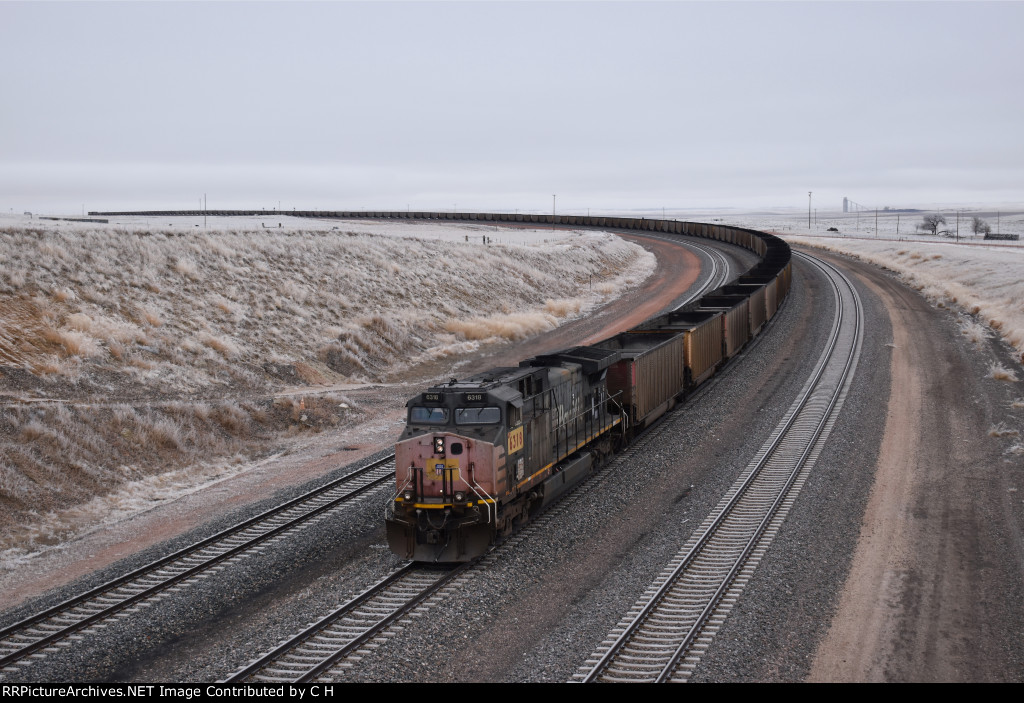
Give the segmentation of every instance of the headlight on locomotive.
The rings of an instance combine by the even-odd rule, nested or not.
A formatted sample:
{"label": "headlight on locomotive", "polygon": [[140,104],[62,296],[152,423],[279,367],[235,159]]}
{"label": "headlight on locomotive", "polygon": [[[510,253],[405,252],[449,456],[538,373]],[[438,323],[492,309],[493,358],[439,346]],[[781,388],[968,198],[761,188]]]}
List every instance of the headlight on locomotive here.
{"label": "headlight on locomotive", "polygon": [[415,491],[411,489],[407,489],[403,491],[402,496],[404,502],[410,503],[414,501],[415,497]]}
{"label": "headlight on locomotive", "polygon": [[456,491],[454,494],[454,503],[462,503],[466,502],[466,496],[465,492],[461,491]]}

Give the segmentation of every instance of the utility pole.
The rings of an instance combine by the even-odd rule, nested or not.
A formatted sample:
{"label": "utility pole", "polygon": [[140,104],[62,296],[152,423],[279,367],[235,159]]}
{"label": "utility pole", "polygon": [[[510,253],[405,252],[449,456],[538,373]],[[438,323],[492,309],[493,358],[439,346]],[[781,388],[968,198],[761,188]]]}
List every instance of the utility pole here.
{"label": "utility pole", "polygon": [[206,206],[207,200],[207,196],[204,192],[203,201],[204,223],[204,231],[207,227],[207,204]]}
{"label": "utility pole", "polygon": [[553,199],[553,208],[552,212],[553,218],[555,217],[556,213],[556,195],[554,194],[552,195]]}
{"label": "utility pole", "polygon": [[812,193],[810,190],[808,193],[809,200],[808,211],[808,226],[809,232],[811,229],[811,213],[812,197]]}
{"label": "utility pole", "polygon": [[960,215],[960,211],[959,209],[955,212],[957,212],[956,227],[956,241],[958,244],[959,240],[959,229]]}
{"label": "utility pole", "polygon": [[878,211],[876,206],[875,213],[875,236],[877,239],[878,233]]}

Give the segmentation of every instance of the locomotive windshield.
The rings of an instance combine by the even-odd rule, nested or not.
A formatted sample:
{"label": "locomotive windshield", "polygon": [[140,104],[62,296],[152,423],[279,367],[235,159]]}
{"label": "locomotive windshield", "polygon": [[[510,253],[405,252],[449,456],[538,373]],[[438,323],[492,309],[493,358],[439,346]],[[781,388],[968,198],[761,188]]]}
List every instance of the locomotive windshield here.
{"label": "locomotive windshield", "polygon": [[457,408],[455,412],[455,420],[457,425],[480,424],[496,424],[501,422],[501,410],[497,407],[468,407],[466,408]]}
{"label": "locomotive windshield", "polygon": [[412,406],[410,410],[409,420],[411,423],[439,425],[448,423],[448,408],[436,407]]}

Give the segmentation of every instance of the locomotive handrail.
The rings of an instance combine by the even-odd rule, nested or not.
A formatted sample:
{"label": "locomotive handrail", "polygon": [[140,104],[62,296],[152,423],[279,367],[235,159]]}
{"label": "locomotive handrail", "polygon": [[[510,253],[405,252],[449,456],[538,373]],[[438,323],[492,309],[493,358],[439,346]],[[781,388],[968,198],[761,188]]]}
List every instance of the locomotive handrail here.
{"label": "locomotive handrail", "polygon": [[[487,507],[488,522],[493,522],[496,517],[496,512],[493,520],[491,516],[492,505],[496,504],[496,500],[478,483],[474,472],[472,475],[473,484],[467,483],[479,500],[484,503]],[[395,492],[385,507],[385,518],[394,514],[394,506],[398,499],[406,489],[413,481],[414,470],[407,477],[404,484]],[[419,467],[410,467],[415,470]]]}
{"label": "locomotive handrail", "polygon": [[[555,456],[560,456],[558,450],[559,437],[564,438],[566,455],[568,456],[578,449],[580,445],[569,451],[569,422],[573,424],[572,432],[573,436],[578,438],[579,430],[578,420],[593,413],[597,410],[603,420],[592,436],[588,428],[594,429],[589,421],[585,420],[583,424],[587,436],[584,444],[609,431],[622,422],[622,416],[606,425],[604,421],[608,414],[605,403],[608,399],[615,403],[614,398],[625,393],[621,390],[612,395],[607,397],[601,401],[600,405],[593,404],[589,407],[581,410],[573,416],[566,419],[552,428]],[[621,411],[622,406],[616,402]]]}
{"label": "locomotive handrail", "polygon": [[397,490],[385,507],[385,517],[388,517],[389,510],[392,515],[394,511],[394,505],[402,494],[402,493],[409,485],[413,478],[413,472],[410,472],[406,479],[405,483]]}
{"label": "locomotive handrail", "polygon": [[[497,517],[497,501],[493,498],[487,492],[476,480],[475,471],[471,474],[473,482],[467,484],[474,493],[487,507],[487,511],[488,523],[496,523]],[[492,505],[495,512],[493,519],[491,516]],[[484,497],[481,497],[480,493],[481,491]],[[476,488],[480,488],[479,493]]]}
{"label": "locomotive handrail", "polygon": [[[571,422],[575,422],[579,418],[594,411],[597,405],[591,405],[591,406],[580,411],[554,427],[556,431],[565,427]],[[615,403],[617,407],[621,408],[622,406],[614,400],[617,397],[624,394],[624,391],[620,390],[613,395],[609,395],[601,401],[601,406],[603,409],[604,402],[609,400]],[[603,415],[607,414],[607,411],[602,409],[601,414]]]}

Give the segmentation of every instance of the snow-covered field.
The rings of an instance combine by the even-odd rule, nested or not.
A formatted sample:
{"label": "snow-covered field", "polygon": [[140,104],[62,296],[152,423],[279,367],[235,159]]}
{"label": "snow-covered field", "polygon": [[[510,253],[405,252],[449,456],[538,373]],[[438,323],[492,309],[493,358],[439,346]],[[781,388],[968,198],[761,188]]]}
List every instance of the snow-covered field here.
{"label": "snow-covered field", "polygon": [[[961,324],[962,333],[974,339],[997,333],[1016,349],[1020,361],[1024,364],[1024,212],[1014,210],[1001,212],[972,208],[961,211],[958,229],[956,212],[932,210],[910,213],[879,212],[876,222],[875,213],[812,213],[810,229],[806,213],[773,213],[717,214],[713,217],[723,222],[778,233],[794,244],[816,247],[853,256],[896,272],[912,287],[920,291],[935,304],[954,308],[964,314]],[[970,221],[976,216],[981,217],[996,232],[1021,235],[1021,241],[992,241],[973,234]],[[917,229],[924,214],[940,213],[947,222],[939,227],[949,234],[934,236]],[[839,232],[828,232],[832,226]]]}
{"label": "snow-covered field", "polygon": [[[342,220],[296,217],[283,213],[260,216],[205,217],[94,216],[70,216],[59,220],[0,213],[0,227],[42,226],[49,228],[81,230],[117,230],[131,232],[167,231],[180,234],[195,231],[214,232],[279,230],[285,232],[323,232],[352,231],[389,236],[457,242],[481,242],[485,234],[495,243],[532,245],[549,243],[570,238],[575,234],[563,230],[503,227],[481,224],[445,223],[434,221]],[[99,220],[106,219],[108,223],[77,221],[81,219]]]}
{"label": "snow-covered field", "polygon": [[903,242],[790,237],[791,243],[815,247],[851,255],[896,272],[912,287],[920,291],[936,305],[954,307],[976,317],[984,326],[964,321],[964,333],[973,336],[997,332],[1017,350],[1020,359],[1024,362],[1024,249],[1017,247],[960,246],[944,242]]}
{"label": "snow-covered field", "polygon": [[134,509],[155,492],[179,493],[250,464],[286,437],[352,422],[360,411],[343,394],[307,390],[396,381],[425,363],[449,372],[462,355],[484,345],[536,334],[582,314],[644,280],[654,268],[654,257],[638,246],[604,233],[439,224],[318,221],[296,218],[220,218],[164,219],[118,218],[106,224],[44,220],[7,216],[0,218],[0,507],[0,551],[60,540],[93,517]]}

